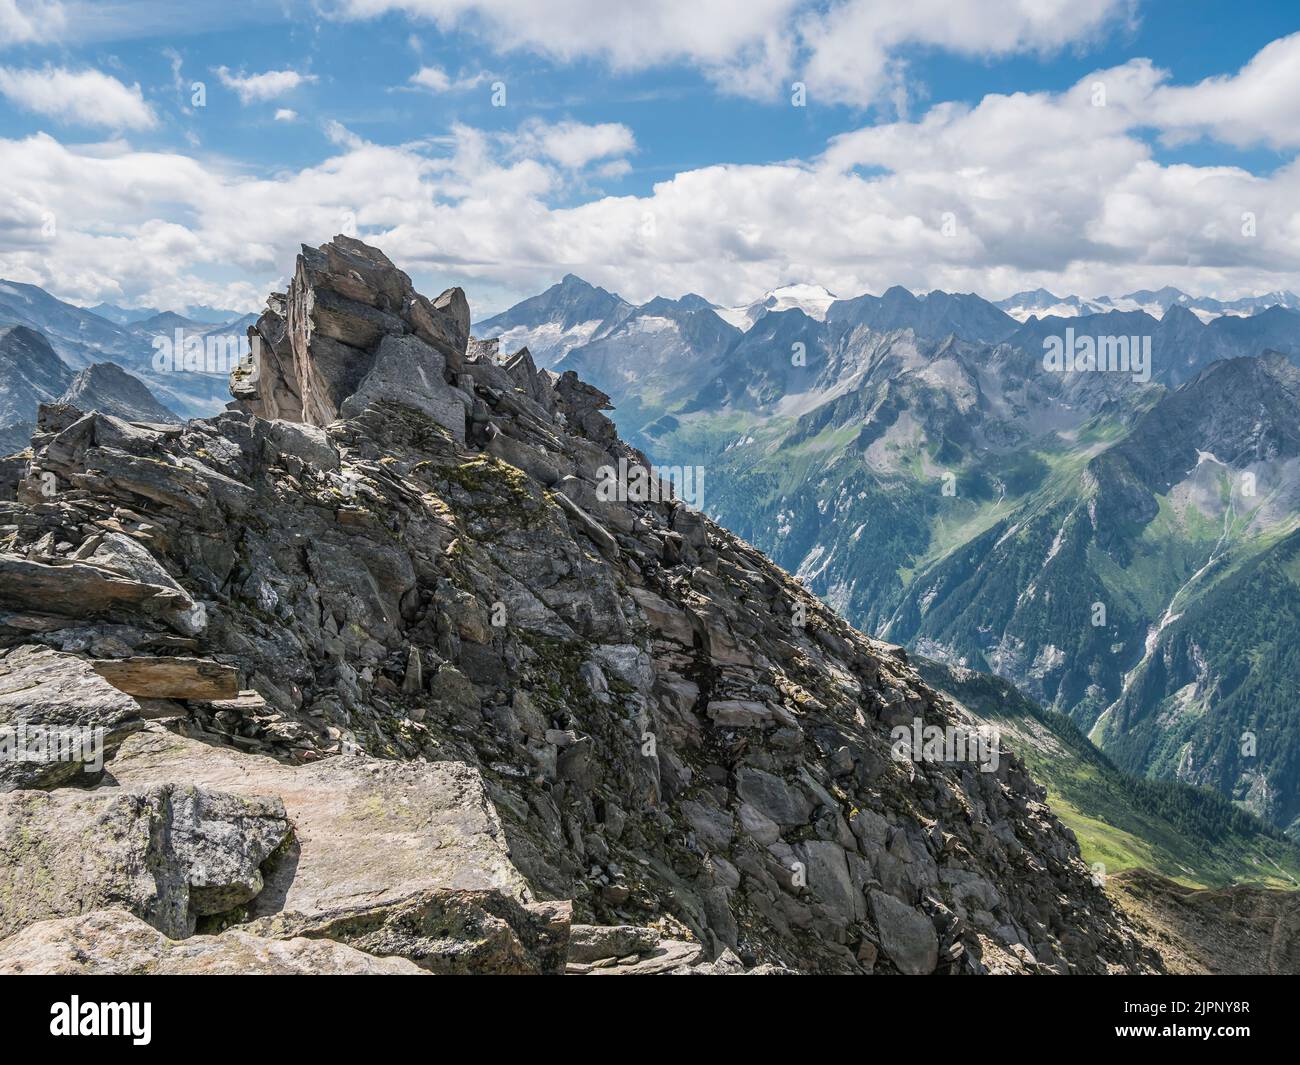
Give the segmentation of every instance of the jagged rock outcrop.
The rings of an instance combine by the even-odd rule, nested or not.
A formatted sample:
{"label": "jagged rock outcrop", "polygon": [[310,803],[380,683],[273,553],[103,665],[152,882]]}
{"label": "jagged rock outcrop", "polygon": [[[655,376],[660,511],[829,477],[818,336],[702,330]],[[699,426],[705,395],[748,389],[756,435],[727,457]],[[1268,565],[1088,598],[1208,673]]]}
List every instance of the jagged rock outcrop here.
{"label": "jagged rock outcrop", "polygon": [[381,253],[344,237],[304,253],[287,296],[273,297],[258,327],[264,357],[232,380],[237,409],[171,432],[45,407],[12,503],[0,503],[0,568],[32,591],[0,591],[0,647],[43,646],[118,679],[140,668],[103,669],[103,660],[205,659],[235,671],[236,698],[145,698],[149,727],[124,739],[91,795],[110,787],[136,793],[164,783],[281,799],[295,830],[296,861],[263,869],[265,888],[224,918],[266,939],[331,939],[438,971],[975,973],[1153,971],[1161,962],[1132,937],[1019,761],[1005,753],[993,765],[893,758],[891,726],[962,727],[960,711],[918,679],[902,652],[858,634],[762,556],[647,477],[609,492],[611,471],[646,468],[646,458],[617,438],[603,392],[469,340],[460,292],[425,301]]}
{"label": "jagged rock outcrop", "polygon": [[416,407],[463,439],[464,410],[443,377],[460,371],[469,336],[469,307],[462,290],[453,287],[432,301],[415,292],[408,276],[397,269],[383,253],[344,235],[316,250],[303,245],[288,294],[272,294],[262,315],[249,332],[250,343],[258,354],[250,366],[235,371],[231,390],[244,409],[261,416],[322,425],[364,410],[370,402],[396,398]]}

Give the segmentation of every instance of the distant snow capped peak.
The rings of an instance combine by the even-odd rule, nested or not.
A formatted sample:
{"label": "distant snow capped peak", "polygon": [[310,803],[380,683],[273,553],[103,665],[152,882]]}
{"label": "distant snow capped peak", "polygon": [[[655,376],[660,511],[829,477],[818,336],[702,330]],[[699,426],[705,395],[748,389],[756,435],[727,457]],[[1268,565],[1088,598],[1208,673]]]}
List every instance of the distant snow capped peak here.
{"label": "distant snow capped peak", "polygon": [[725,308],[717,308],[717,314],[730,324],[747,332],[764,314],[796,309],[819,321],[824,321],[828,310],[837,297],[823,286],[809,283],[789,283],[768,291],[759,299],[747,305]]}
{"label": "distant snow capped peak", "polygon": [[765,294],[762,303],[769,310],[777,311],[793,309],[798,309],[818,320],[824,320],[829,307],[838,297],[821,285],[801,283],[783,285]]}
{"label": "distant snow capped peak", "polygon": [[818,284],[802,283],[791,283],[772,290],[765,296],[784,299],[810,301],[814,302],[824,300],[833,301],[838,297],[823,286]]}
{"label": "distant snow capped peak", "polygon": [[1103,312],[1113,306],[1109,299],[1091,300],[1072,295],[1061,297],[1043,288],[1018,293],[1004,300],[996,301],[995,305],[1013,318],[1023,323],[1031,316],[1065,318]]}
{"label": "distant snow capped peak", "polygon": [[597,286],[570,272],[542,293],[524,300],[505,311],[474,324],[474,334],[482,338],[499,338],[502,350],[512,352],[526,346],[539,367],[547,368],[555,364],[572,348],[588,342],[605,331],[631,309],[631,305],[617,295]]}
{"label": "distant snow capped peak", "polygon": [[1173,286],[1165,286],[1156,290],[1137,290],[1117,297],[1101,296],[1090,299],[1074,296],[1057,296],[1043,288],[1018,293],[1006,299],[997,301],[996,305],[1021,323],[1033,316],[1074,317],[1113,310],[1130,312],[1141,311],[1161,321],[1172,308],[1185,309],[1205,323],[1223,316],[1248,317],[1276,306],[1288,309],[1300,309],[1300,298],[1288,291],[1279,291],[1231,300],[1222,300],[1205,296],[1192,296]]}

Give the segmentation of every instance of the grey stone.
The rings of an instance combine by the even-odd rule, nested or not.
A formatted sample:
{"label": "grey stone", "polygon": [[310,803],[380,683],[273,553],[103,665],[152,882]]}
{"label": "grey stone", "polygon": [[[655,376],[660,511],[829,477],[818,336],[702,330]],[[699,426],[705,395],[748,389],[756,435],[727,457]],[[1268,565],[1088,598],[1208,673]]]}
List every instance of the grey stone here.
{"label": "grey stone", "polygon": [[734,837],[734,831],[731,814],[713,805],[690,800],[683,800],[679,805],[682,814],[695,833],[698,842],[709,850],[725,850],[729,848]]}
{"label": "grey stone", "polygon": [[848,866],[844,849],[837,843],[818,840],[810,840],[797,845],[796,850],[806,865],[808,887],[838,919],[846,923],[861,920],[865,915],[866,903],[861,891],[854,885]]}
{"label": "grey stone", "polygon": [[780,839],[780,826],[755,806],[749,803],[742,803],[737,812],[742,831],[762,846],[768,846]]}
{"label": "grey stone", "polygon": [[618,958],[650,951],[658,947],[660,936],[654,929],[628,925],[612,926],[573,925],[571,929],[568,961],[576,963],[592,962],[605,958]]}
{"label": "grey stone", "polygon": [[938,939],[932,923],[926,916],[884,891],[873,889],[869,893],[872,915],[879,930],[881,948],[900,971],[907,975],[926,975],[934,971],[938,962]]}
{"label": "grey stone", "polygon": [[362,380],[356,391],[341,404],[341,417],[354,417],[372,403],[386,401],[414,408],[448,430],[456,441],[463,442],[465,438],[465,408],[444,379],[446,363],[443,356],[416,336],[385,336],[379,344],[372,367]]}
{"label": "grey stone", "polygon": [[736,789],[739,796],[779,825],[788,827],[806,824],[812,811],[812,805],[800,789],[789,785],[786,781],[765,771],[750,767],[742,767],[736,771]]}
{"label": "grey stone", "polygon": [[0,910],[0,939],[35,921],[67,916],[109,905],[123,905],[173,939],[191,934],[199,917],[227,912],[254,899],[264,886],[261,866],[291,831],[280,799],[256,795],[245,798],[210,789],[166,783],[128,790],[109,788],[95,791],[11,792],[0,796]]}
{"label": "grey stone", "polygon": [[85,660],[42,647],[22,646],[0,653],[0,789],[55,787],[72,781],[88,769],[98,772],[105,758],[129,734],[144,725],[144,713],[138,701],[107,683]]}
{"label": "grey stone", "polygon": [[182,772],[203,786],[239,794],[278,794],[295,829],[294,853],[266,870],[266,885],[249,908],[252,932],[276,938],[325,936],[373,951],[380,942],[432,971],[521,972],[559,971],[567,938],[568,904],[538,903],[511,860],[499,817],[488,799],[478,770],[457,762],[392,762],[359,755],[333,758],[297,767],[172,736],[140,733],[123,744],[110,768],[122,786],[137,788]]}

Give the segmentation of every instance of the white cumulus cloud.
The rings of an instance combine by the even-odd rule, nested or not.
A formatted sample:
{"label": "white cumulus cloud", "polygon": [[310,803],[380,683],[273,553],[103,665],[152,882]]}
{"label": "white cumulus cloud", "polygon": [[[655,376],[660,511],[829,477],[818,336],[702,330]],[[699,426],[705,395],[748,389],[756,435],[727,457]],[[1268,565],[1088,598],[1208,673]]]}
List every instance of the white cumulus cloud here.
{"label": "white cumulus cloud", "polygon": [[842,0],[823,10],[816,7],[796,18],[805,58],[800,75],[813,95],[830,101],[862,104],[873,102],[890,93],[905,72],[896,55],[906,46],[927,46],[963,56],[998,57],[1022,53],[1047,53],[1098,35],[1110,24],[1129,13],[1129,0]]}
{"label": "white cumulus cloud", "polygon": [[1208,78],[1192,86],[1162,86],[1153,93],[1150,103],[1150,120],[1173,140],[1205,135],[1239,147],[1263,144],[1276,148],[1300,147],[1300,32],[1270,43],[1236,74]]}
{"label": "white cumulus cloud", "polygon": [[60,67],[47,67],[40,69],[18,69],[0,66],[0,93],[20,108],[67,123],[116,129],[148,129],[158,124],[152,109],[144,99],[138,84],[127,86],[116,78],[94,69],[75,71]]}
{"label": "white cumulus cloud", "polygon": [[317,81],[316,75],[301,73],[290,69],[268,71],[257,74],[234,73],[224,66],[215,69],[222,84],[236,93],[243,104],[267,101],[285,95],[303,84]]}
{"label": "white cumulus cloud", "polygon": [[335,12],[346,18],[371,18],[393,11],[432,21],[441,29],[459,28],[479,32],[485,41],[501,51],[529,51],[562,62],[598,57],[618,69],[639,69],[673,63],[694,64],[727,92],[772,99],[788,92],[792,76],[806,82],[809,92],[826,100],[866,105],[895,94],[904,69],[897,53],[909,45],[931,46],[962,55],[991,56],[1050,51],[1097,36],[1110,26],[1130,18],[1134,0],[831,0],[641,0],[637,3],[613,4],[596,0],[445,0],[336,0]]}
{"label": "white cumulus cloud", "polygon": [[408,80],[410,85],[436,93],[463,91],[476,87],[487,79],[482,73],[476,75],[454,79],[438,66],[425,65]]}
{"label": "white cumulus cloud", "polygon": [[434,22],[441,29],[468,27],[481,31],[485,39],[502,50],[529,50],[561,61],[596,55],[621,68],[637,68],[679,59],[725,62],[762,35],[762,27],[780,24],[802,0],[651,0],[616,4],[594,0],[550,0],[545,4],[522,0],[337,0],[335,11],[347,18],[369,18],[396,11]]}
{"label": "white cumulus cloud", "polygon": [[[737,304],[790,280],[816,282],[846,296],[891,285],[979,292],[994,299],[1034,286],[1087,296],[1172,284],[1191,292],[1229,297],[1300,286],[1300,163],[1293,159],[1261,175],[1237,166],[1164,162],[1148,138],[1157,116],[1173,129],[1192,129],[1162,110],[1178,86],[1151,62],[1138,60],[1088,75],[1064,92],[990,94],[975,104],[939,103],[912,119],[865,126],[833,138],[813,157],[779,162],[713,165],[681,171],[638,195],[578,195],[587,175],[618,174],[637,145],[632,129],[617,123],[529,122],[506,132],[456,126],[447,138],[381,145],[328,122],[329,156],[310,166],[256,173],[175,152],[140,152],[123,141],[71,146],[44,134],[0,142],[0,276],[40,284],[66,298],[164,305],[203,303],[250,308],[289,271],[299,242],[318,243],[353,224],[431,291],[463,283],[480,314],[538,290],[570,270],[636,300],[694,290],[722,304]],[[50,215],[57,219],[57,236],[42,230]],[[1105,86],[1105,106],[1097,106],[1096,84]]]}
{"label": "white cumulus cloud", "polygon": [[0,0],[0,47],[9,45],[42,42],[56,39],[66,24],[66,14],[59,0]]}
{"label": "white cumulus cloud", "polygon": [[635,137],[628,127],[619,123],[586,124],[570,121],[547,123],[534,120],[526,123],[511,140],[513,151],[518,155],[535,155],[554,161],[566,169],[577,170],[596,160],[625,155],[635,149]]}

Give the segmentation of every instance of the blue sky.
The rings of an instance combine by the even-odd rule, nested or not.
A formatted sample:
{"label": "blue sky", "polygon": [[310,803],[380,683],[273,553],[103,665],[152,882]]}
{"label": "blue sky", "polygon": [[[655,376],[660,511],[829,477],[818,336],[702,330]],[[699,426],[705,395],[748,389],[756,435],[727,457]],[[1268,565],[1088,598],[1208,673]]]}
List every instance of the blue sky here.
{"label": "blue sky", "polygon": [[[838,0],[649,0],[625,12],[588,0],[343,0],[195,3],[0,0],[0,256],[0,274],[85,303],[254,305],[291,268],[294,248],[353,225],[431,290],[460,282],[482,315],[573,271],[634,298],[697,291],[720,302],[742,302],[785,280],[819,282],[846,296],[900,284],[979,291],[994,298],[1036,284],[1087,295],[1174,283],[1191,291],[1228,296],[1297,285],[1300,18],[1293,4],[1104,0]],[[1109,96],[1103,109],[1088,98],[1100,82]],[[805,86],[806,106],[792,106],[793,84]],[[191,106],[193,82],[203,83],[204,106]]]}

